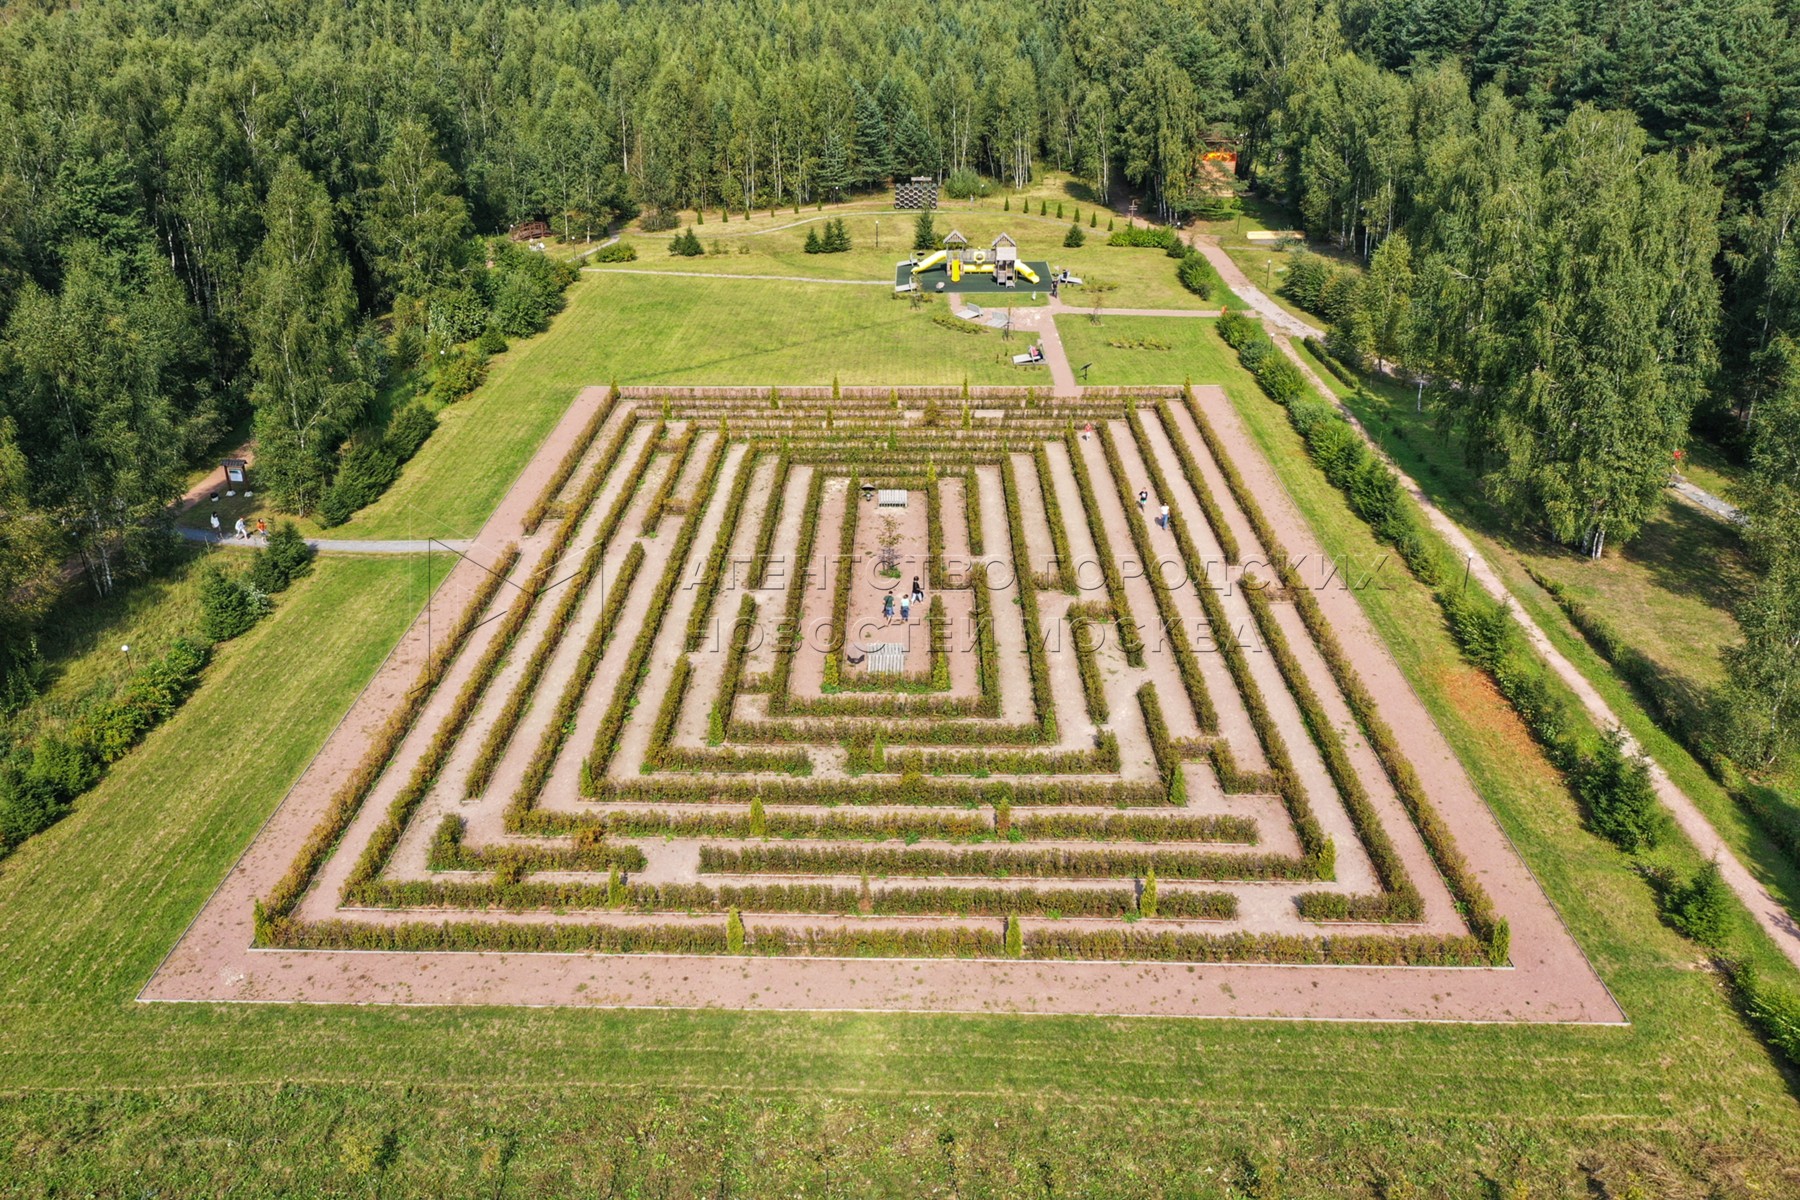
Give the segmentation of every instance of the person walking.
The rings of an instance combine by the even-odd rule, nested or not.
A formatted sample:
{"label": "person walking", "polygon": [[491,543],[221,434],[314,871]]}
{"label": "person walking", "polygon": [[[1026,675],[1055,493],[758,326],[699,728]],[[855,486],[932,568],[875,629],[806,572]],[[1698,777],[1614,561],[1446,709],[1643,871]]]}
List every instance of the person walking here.
{"label": "person walking", "polygon": [[903,596],[900,601],[900,614],[902,622],[908,622],[910,619],[910,596]]}
{"label": "person walking", "polygon": [[248,537],[248,527],[243,517],[238,517],[235,522],[234,527],[236,537],[241,540]]}
{"label": "person walking", "polygon": [[1145,511],[1149,496],[1147,490],[1141,489],[1137,495],[1137,501],[1141,512]]}
{"label": "person walking", "polygon": [[912,582],[912,603],[916,606],[922,606],[924,602],[924,594],[920,577],[915,576]]}
{"label": "person walking", "polygon": [[222,527],[220,517],[215,510],[210,516],[210,525],[215,541],[222,540]]}
{"label": "person walking", "polygon": [[265,518],[258,518],[255,529],[257,536],[266,542],[268,534],[267,526],[267,522]]}
{"label": "person walking", "polygon": [[1159,527],[1166,529],[1169,528],[1170,518],[1170,507],[1165,503],[1160,507],[1159,522]]}
{"label": "person walking", "polygon": [[895,597],[891,592],[884,595],[883,610],[884,621],[892,621],[895,611]]}

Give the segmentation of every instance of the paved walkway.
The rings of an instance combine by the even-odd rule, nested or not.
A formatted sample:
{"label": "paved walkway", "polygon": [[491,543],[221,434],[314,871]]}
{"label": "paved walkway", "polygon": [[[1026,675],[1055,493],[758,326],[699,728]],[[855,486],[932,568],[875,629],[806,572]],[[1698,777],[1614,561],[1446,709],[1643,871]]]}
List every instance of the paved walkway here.
{"label": "paved walkway", "polygon": [[1739,508],[1684,479],[1675,479],[1670,486],[1679,496],[1699,507],[1735,524],[1745,524],[1745,517]]}
{"label": "paved walkway", "polygon": [[883,280],[843,279],[766,274],[709,272],[586,266],[579,269],[588,273],[612,273],[648,276],[667,276],[697,278],[811,283],[852,286],[893,287],[892,282]]}
{"label": "paved walkway", "polygon": [[[322,553],[419,554],[434,550],[461,553],[474,545],[473,540],[407,539],[384,539],[371,540],[307,538],[306,544]],[[257,537],[239,538],[228,530],[218,539],[208,530],[178,527],[178,531],[185,540],[218,545],[223,548],[256,549],[266,543]]]}
{"label": "paved walkway", "polygon": [[[1331,401],[1364,438],[1370,449],[1387,463],[1424,512],[1430,523],[1468,562],[1468,578],[1505,606],[1519,623],[1535,651],[1575,695],[1592,719],[1602,728],[1622,728],[1622,723],[1585,676],[1565,657],[1513,595],[1464,530],[1430,501],[1416,482],[1387,455],[1356,418],[1319,379],[1286,338],[1275,339],[1323,398]],[[1670,779],[1661,765],[1645,754],[1658,798],[1702,856],[1718,862],[1722,876],[1785,956],[1800,968],[1800,922],[1740,861],[1691,798]],[[1626,732],[1624,745],[1627,753],[1642,753],[1641,746]]]}

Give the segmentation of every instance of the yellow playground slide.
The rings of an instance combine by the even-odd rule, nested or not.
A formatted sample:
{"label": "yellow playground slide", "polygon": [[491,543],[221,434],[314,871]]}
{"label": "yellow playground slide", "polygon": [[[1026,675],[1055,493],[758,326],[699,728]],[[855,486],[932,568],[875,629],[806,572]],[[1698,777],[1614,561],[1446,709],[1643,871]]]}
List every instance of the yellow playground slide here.
{"label": "yellow playground slide", "polygon": [[961,260],[956,258],[951,258],[947,264],[947,268],[951,282],[955,283],[960,281],[962,268]]}
{"label": "yellow playground slide", "polygon": [[946,252],[941,250],[931,254],[912,267],[911,274],[916,275],[938,265],[946,256]]}
{"label": "yellow playground slide", "polygon": [[1036,285],[1039,281],[1039,277],[1035,271],[1024,262],[1017,262],[1016,267],[1018,273],[1032,283]]}

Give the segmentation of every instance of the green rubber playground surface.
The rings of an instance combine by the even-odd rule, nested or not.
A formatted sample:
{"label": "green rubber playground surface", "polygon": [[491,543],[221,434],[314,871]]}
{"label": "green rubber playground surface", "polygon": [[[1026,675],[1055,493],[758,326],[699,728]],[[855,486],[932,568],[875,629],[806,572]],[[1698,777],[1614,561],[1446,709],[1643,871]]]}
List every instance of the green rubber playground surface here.
{"label": "green rubber playground surface", "polygon": [[[1048,262],[1022,260],[1022,264],[1036,272],[1041,282],[1033,284],[1021,276],[1014,287],[1005,287],[997,284],[991,275],[983,273],[964,273],[958,282],[952,283],[948,274],[941,266],[931,268],[916,277],[925,291],[931,293],[939,291],[938,284],[943,283],[942,291],[970,295],[992,294],[1029,295],[1034,291],[1044,295],[1048,294],[1051,273]],[[895,287],[903,287],[913,278],[910,267],[903,262],[895,266]]]}

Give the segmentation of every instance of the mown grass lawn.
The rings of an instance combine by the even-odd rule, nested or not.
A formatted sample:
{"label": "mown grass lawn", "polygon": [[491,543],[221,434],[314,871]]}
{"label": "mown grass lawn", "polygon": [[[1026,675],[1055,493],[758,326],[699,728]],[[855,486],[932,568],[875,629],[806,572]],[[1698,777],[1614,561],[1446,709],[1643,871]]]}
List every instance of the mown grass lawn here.
{"label": "mown grass lawn", "polygon": [[843,384],[983,384],[1050,385],[1047,366],[1014,367],[1009,356],[1020,348],[990,329],[973,333],[939,327],[930,318],[949,313],[941,298],[915,309],[883,288],[745,280],[586,273],[569,289],[567,308],[543,335],[520,341],[493,360],[487,381],[474,395],[440,412],[440,427],[380,500],[331,533],[340,538],[470,537],[477,530],[580,388],[605,384],[828,385],[836,378]]}
{"label": "mown grass lawn", "polygon": [[[1411,680],[1633,1021],[1629,1029],[936,1015],[139,1005],[131,998],[319,745],[424,599],[416,560],[334,558],[288,594],[274,618],[223,651],[199,693],[67,818],[0,867],[0,1090],[0,1181],[31,1193],[449,1194],[866,1195],[1058,1196],[1623,1195],[1636,1183],[1656,1194],[1782,1195],[1800,1178],[1800,1106],[1764,1048],[1741,1026],[1692,948],[1658,922],[1648,890],[1623,857],[1582,829],[1570,796],[1485,679],[1462,663],[1423,589],[1398,575],[1361,598]],[[1308,461],[1284,419],[1196,322],[1222,364],[1218,375],[1333,554],[1372,556],[1376,545]]]}
{"label": "mown grass lawn", "polygon": [[[1235,366],[1229,349],[1215,336],[1212,318],[1164,317],[1102,317],[1096,322],[1086,314],[1068,313],[1055,319],[1069,362],[1081,379],[1083,364],[1092,364],[1084,382],[1094,386],[1200,383],[1216,382]],[[1113,343],[1155,342],[1169,349],[1117,347]]]}

